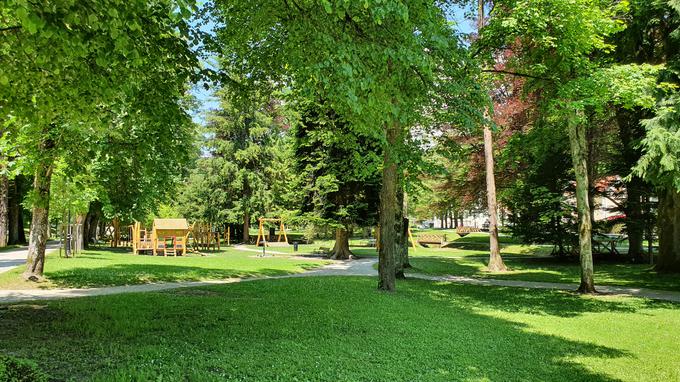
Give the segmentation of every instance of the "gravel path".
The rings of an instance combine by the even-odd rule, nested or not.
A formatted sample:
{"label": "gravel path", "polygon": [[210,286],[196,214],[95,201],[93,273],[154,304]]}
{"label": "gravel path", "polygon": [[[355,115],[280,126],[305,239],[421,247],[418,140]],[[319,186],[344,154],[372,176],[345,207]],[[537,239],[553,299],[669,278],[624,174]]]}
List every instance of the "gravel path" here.
{"label": "gravel path", "polygon": [[[377,271],[373,268],[378,259],[372,258],[346,261],[336,261],[321,268],[301,273],[281,276],[253,278],[237,278],[209,281],[147,284],[140,285],[82,289],[13,290],[0,290],[0,303],[12,303],[24,301],[68,298],[117,294],[159,291],[181,288],[255,281],[259,280],[302,277],[345,276],[365,276],[372,277],[377,276]],[[440,282],[449,282],[485,286],[494,286],[573,291],[578,287],[574,284],[535,282],[512,280],[484,279],[459,276],[434,276],[419,274],[409,274],[408,278],[412,278]],[[680,292],[654,290],[642,288],[635,288],[608,286],[598,286],[598,291],[607,294],[638,297],[675,302],[680,302]]]}
{"label": "gravel path", "polygon": [[[22,247],[12,250],[4,251],[0,252],[0,273],[4,273],[12,269],[25,263],[27,258],[28,247]],[[55,250],[59,248],[59,242],[48,242],[47,247],[47,252]]]}

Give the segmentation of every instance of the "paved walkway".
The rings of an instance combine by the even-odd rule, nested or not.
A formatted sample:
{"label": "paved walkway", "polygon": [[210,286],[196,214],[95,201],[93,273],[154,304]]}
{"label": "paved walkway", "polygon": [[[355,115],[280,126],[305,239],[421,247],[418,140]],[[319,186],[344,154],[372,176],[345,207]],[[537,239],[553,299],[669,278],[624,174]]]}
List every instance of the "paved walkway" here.
{"label": "paved walkway", "polygon": [[[377,276],[377,270],[373,269],[377,259],[371,258],[347,261],[336,261],[324,267],[302,273],[281,276],[252,278],[236,278],[212,281],[165,283],[82,289],[13,290],[0,290],[0,304],[26,301],[94,296],[128,293],[161,291],[180,288],[215,285],[271,279],[324,276]],[[574,291],[578,287],[574,284],[537,282],[509,280],[486,279],[458,276],[434,276],[419,274],[408,274],[409,278],[443,282],[449,282],[485,286],[494,286]],[[607,294],[638,297],[675,302],[680,302],[680,292],[654,290],[642,288],[633,288],[609,286],[597,286],[599,292]]]}
{"label": "paved walkway", "polygon": [[[8,271],[16,267],[25,263],[27,258],[28,246],[12,250],[4,251],[0,252],[0,274]],[[48,252],[59,248],[59,242],[53,241],[55,242],[48,242],[47,247]]]}
{"label": "paved walkway", "polygon": [[[235,245],[233,248],[237,250],[251,252],[262,254],[262,250],[249,248],[245,246],[241,245]],[[269,254],[280,255],[289,255],[289,253],[286,253],[268,249],[267,248],[265,253]]]}

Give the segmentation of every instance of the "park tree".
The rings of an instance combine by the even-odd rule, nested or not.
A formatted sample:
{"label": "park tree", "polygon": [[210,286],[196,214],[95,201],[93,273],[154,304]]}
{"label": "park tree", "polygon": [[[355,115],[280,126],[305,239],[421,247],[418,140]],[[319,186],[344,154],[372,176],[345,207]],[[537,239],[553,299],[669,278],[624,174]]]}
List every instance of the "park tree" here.
{"label": "park tree", "polygon": [[[629,255],[634,258],[641,258],[644,231],[650,219],[644,214],[649,214],[650,206],[645,203],[654,192],[651,183],[632,171],[642,156],[642,141],[648,133],[642,121],[654,118],[654,109],[648,107],[617,105],[613,108],[618,128],[617,135],[619,146],[614,155],[614,168],[620,174],[624,175],[627,197],[622,209],[626,216],[625,224],[629,243]],[[626,29],[613,36],[612,40],[616,42],[616,49],[611,55],[617,63],[625,65],[661,64],[673,59],[678,51],[678,41],[672,34],[679,24],[680,19],[667,0],[631,0],[629,14],[626,20]]]}
{"label": "park tree", "polygon": [[572,217],[577,213],[565,195],[573,194],[573,180],[572,165],[569,155],[569,144],[566,132],[552,127],[544,121],[534,121],[532,128],[514,133],[499,156],[499,163],[505,174],[500,199],[508,209],[509,228],[513,236],[525,243],[548,243],[553,245],[553,255],[569,255],[578,244],[577,223]]}
{"label": "park tree", "polygon": [[[464,50],[437,2],[406,3],[399,1],[370,0],[362,2],[330,1],[225,1],[215,0],[210,13],[217,18],[218,26],[216,31],[217,51],[229,62],[224,71],[251,84],[268,87],[273,84],[293,89],[289,97],[320,95],[329,107],[344,117],[352,128],[382,144],[383,151],[382,184],[380,203],[381,250],[379,256],[379,288],[389,291],[395,290],[395,220],[397,204],[397,188],[400,164],[409,151],[403,145],[407,129],[421,122],[424,116],[433,117],[439,113],[460,115],[470,107],[459,107],[477,94],[462,83],[470,78]],[[432,113],[423,113],[426,106],[431,107]],[[450,97],[438,97],[436,93],[444,93]]]}
{"label": "park tree", "polygon": [[282,106],[279,101],[259,93],[238,93],[226,87],[218,90],[215,94],[219,101],[218,107],[207,114],[203,145],[204,157],[199,159],[184,188],[180,202],[181,208],[186,217],[213,223],[241,223],[243,227],[243,241],[248,243],[250,226],[252,219],[274,210],[274,197],[271,186],[282,184],[277,190],[279,198],[287,199],[286,190],[292,192],[283,185],[288,179],[285,174],[292,170],[278,167],[277,160],[286,161],[283,132]]}
{"label": "park tree", "polygon": [[63,157],[71,167],[87,163],[92,143],[106,134],[118,115],[138,113],[133,106],[136,98],[151,86],[164,89],[163,97],[175,101],[182,94],[186,82],[195,71],[196,61],[185,38],[188,29],[185,17],[189,17],[191,4],[183,1],[161,1],[157,2],[113,0],[95,3],[56,1],[48,4],[20,1],[10,1],[3,4],[0,53],[4,66],[0,80],[3,120],[13,122],[4,134],[10,135],[27,169],[33,173],[33,190],[30,196],[33,214],[25,279],[37,280],[42,277],[47,237],[51,180],[57,160]]}
{"label": "park tree", "polygon": [[680,101],[676,93],[664,99],[655,117],[642,122],[648,133],[642,141],[643,154],[635,170],[635,174],[651,182],[657,190],[659,197],[659,216],[658,220],[659,234],[659,254],[656,269],[662,272],[680,272],[680,135],[678,114],[676,110]]}
{"label": "park tree", "polygon": [[541,89],[541,97],[539,101],[547,113],[553,116],[552,121],[566,129],[569,137],[571,154],[576,181],[576,197],[579,220],[579,242],[581,262],[581,281],[579,292],[594,293],[591,233],[592,228],[589,198],[587,131],[589,112],[602,105],[590,103],[594,90],[593,75],[601,66],[597,54],[613,50],[613,46],[605,41],[608,37],[624,28],[618,17],[625,9],[626,3],[615,3],[597,0],[549,0],[543,1],[509,0],[496,1],[489,25],[482,33],[482,46],[493,47],[493,52],[510,48],[514,54],[503,73],[526,77],[528,89]]}
{"label": "park tree", "polygon": [[673,31],[667,35],[669,40],[660,45],[653,43],[651,49],[661,47],[665,49],[664,54],[668,61],[666,69],[660,72],[660,88],[666,90],[653,118],[641,121],[646,133],[641,142],[642,155],[632,176],[638,176],[651,183],[657,191],[659,199],[658,218],[659,240],[659,255],[656,269],[662,272],[680,272],[680,134],[678,114],[677,110],[680,104],[680,96],[677,90],[679,81],[680,63],[678,48],[678,17],[680,13],[680,3],[672,0],[667,3],[672,9],[672,19],[666,25]]}
{"label": "park tree", "polygon": [[[485,169],[486,190],[487,198],[487,207],[489,218],[489,234],[490,246],[489,259],[487,269],[492,272],[503,272],[508,270],[502,259],[500,252],[500,248],[498,234],[498,210],[494,159],[493,136],[489,123],[484,123],[483,131]],[[479,34],[484,26],[486,0],[478,0],[477,25]],[[486,113],[487,117],[491,113]]]}
{"label": "park tree", "polygon": [[327,220],[336,227],[335,244],[330,256],[335,259],[349,259],[352,255],[348,244],[353,225],[374,225],[378,209],[380,182],[379,166],[381,153],[379,144],[351,129],[341,117],[331,112],[317,110],[312,103],[304,106],[299,122],[294,129],[295,143],[296,170],[301,174],[305,187],[305,197],[302,204],[302,212],[312,213],[322,219]]}

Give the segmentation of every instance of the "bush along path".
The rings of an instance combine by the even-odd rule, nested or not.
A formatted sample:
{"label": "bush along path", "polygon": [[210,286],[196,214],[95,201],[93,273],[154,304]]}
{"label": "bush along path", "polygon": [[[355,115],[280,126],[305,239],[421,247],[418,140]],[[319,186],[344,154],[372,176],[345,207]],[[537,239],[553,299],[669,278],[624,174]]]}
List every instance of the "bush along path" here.
{"label": "bush along path", "polygon": [[[247,278],[233,278],[221,280],[145,284],[139,285],[78,289],[12,290],[0,290],[0,303],[12,303],[26,301],[109,295],[114,294],[128,293],[151,292],[182,288],[224,284],[272,279],[301,277],[362,276],[373,277],[377,276],[377,271],[374,267],[378,260],[374,258],[346,261],[337,261],[317,269],[296,274]],[[411,278],[426,280],[437,282],[448,282],[484,286],[512,287],[530,289],[544,289],[570,291],[576,290],[576,284],[508,280],[486,279],[451,275],[443,276],[435,276],[420,274],[407,274]],[[610,295],[632,296],[680,303],[680,292],[654,290],[650,289],[609,286],[598,286],[598,290],[601,294]]]}

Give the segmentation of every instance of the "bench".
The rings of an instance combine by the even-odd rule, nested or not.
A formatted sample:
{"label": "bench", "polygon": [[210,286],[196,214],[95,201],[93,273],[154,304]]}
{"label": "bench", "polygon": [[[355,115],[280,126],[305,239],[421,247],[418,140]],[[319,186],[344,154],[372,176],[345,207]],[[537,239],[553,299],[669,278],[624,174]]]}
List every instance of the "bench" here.
{"label": "bench", "polygon": [[483,232],[482,231],[482,230],[478,228],[474,227],[470,227],[460,226],[456,228],[456,232],[460,237],[464,237],[471,233]]}
{"label": "bench", "polygon": [[445,246],[446,242],[446,235],[423,234],[418,235],[417,242],[424,247],[428,247],[428,245],[438,245],[441,247]]}

